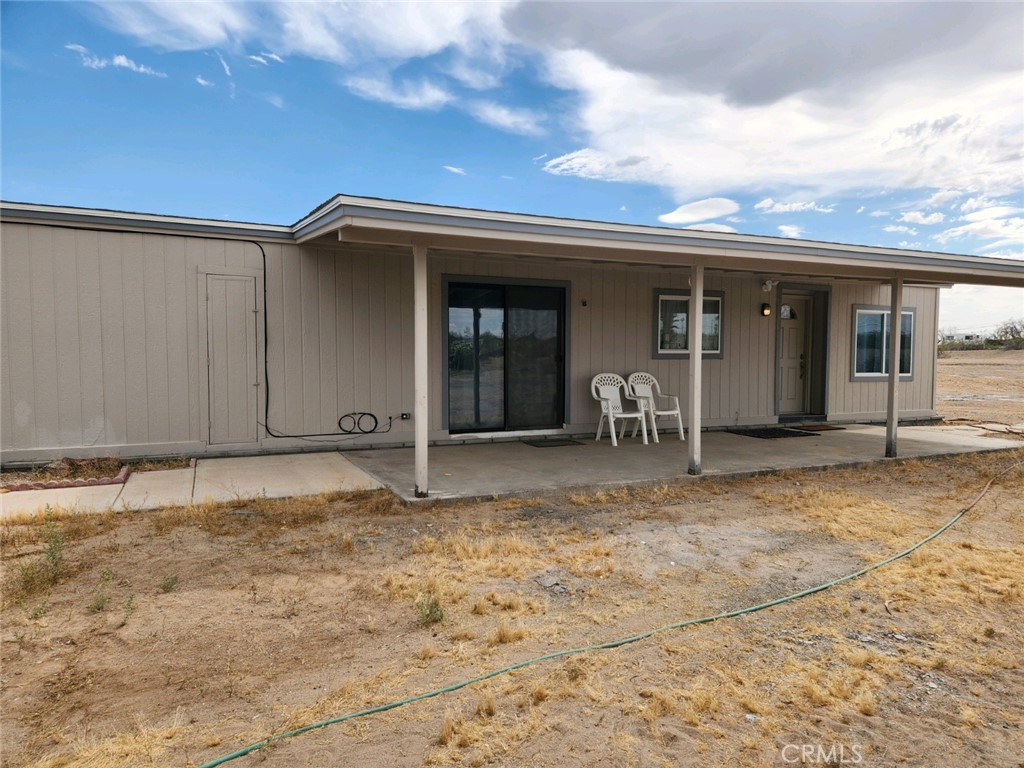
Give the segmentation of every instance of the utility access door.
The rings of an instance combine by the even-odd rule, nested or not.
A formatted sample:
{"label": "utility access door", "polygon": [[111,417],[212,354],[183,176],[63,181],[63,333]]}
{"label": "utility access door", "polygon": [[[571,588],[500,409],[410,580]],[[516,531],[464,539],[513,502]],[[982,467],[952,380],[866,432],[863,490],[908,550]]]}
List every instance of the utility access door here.
{"label": "utility access door", "polygon": [[257,438],[258,377],[256,319],[256,280],[253,276],[208,274],[206,278],[207,308],[207,333],[209,405],[209,444],[221,444],[255,442]]}

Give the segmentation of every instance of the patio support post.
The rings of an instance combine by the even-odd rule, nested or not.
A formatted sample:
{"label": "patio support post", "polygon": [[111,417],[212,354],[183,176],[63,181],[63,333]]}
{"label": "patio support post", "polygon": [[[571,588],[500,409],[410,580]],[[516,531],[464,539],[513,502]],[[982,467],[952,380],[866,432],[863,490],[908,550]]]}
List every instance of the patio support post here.
{"label": "patio support post", "polygon": [[688,418],[689,426],[688,444],[689,450],[688,473],[692,475],[701,475],[701,407],[702,397],[701,390],[703,319],[704,265],[695,264],[692,268],[688,327],[689,371]]}
{"label": "patio support post", "polygon": [[898,276],[892,279],[890,317],[890,329],[888,364],[886,444],[885,456],[891,458],[897,457],[898,397],[898,386],[900,371],[901,346],[903,278]]}
{"label": "patio support post", "polygon": [[427,247],[423,245],[413,245],[414,266],[413,270],[414,348],[414,393],[415,497],[420,498],[428,496],[428,460],[429,414],[428,384],[429,380],[428,359],[428,291]]}

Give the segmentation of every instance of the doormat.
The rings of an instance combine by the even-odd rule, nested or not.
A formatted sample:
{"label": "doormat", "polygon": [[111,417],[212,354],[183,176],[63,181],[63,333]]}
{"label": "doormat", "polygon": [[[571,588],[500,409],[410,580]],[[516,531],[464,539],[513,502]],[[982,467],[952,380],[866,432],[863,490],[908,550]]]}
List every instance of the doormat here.
{"label": "doormat", "polygon": [[731,429],[727,431],[734,434],[764,439],[772,439],[811,436],[815,436],[812,432],[802,431],[798,431],[794,429],[777,427],[766,427],[768,428],[745,429]]}
{"label": "doormat", "polygon": [[844,430],[845,427],[826,424],[809,424],[805,425],[795,425],[790,428],[807,432],[820,432],[829,431]]}
{"label": "doormat", "polygon": [[584,445],[581,442],[570,439],[552,439],[550,440],[526,440],[520,441],[527,445],[540,448],[555,447],[561,447],[575,445]]}

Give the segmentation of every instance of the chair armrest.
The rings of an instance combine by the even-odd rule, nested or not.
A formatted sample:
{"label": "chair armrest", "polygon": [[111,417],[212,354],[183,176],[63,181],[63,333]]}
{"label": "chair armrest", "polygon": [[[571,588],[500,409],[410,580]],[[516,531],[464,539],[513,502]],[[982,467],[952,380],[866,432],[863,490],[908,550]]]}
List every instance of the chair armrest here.
{"label": "chair armrest", "polygon": [[680,408],[679,400],[677,396],[670,394],[661,393],[660,397],[661,399],[669,402],[674,404],[675,408],[678,409]]}

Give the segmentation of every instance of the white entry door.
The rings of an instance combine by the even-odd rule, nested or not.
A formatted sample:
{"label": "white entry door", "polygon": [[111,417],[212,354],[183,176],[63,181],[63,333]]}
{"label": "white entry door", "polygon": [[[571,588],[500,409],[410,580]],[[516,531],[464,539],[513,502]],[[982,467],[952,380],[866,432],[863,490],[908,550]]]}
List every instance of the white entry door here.
{"label": "white entry door", "polygon": [[209,389],[209,443],[214,444],[256,442],[257,436],[258,378],[256,320],[256,280],[251,276],[207,274],[208,385]]}
{"label": "white entry door", "polygon": [[810,320],[811,299],[806,296],[791,295],[783,293],[779,310],[780,336],[779,364],[780,372],[780,390],[779,415],[807,413],[807,401],[809,365],[808,329]]}

